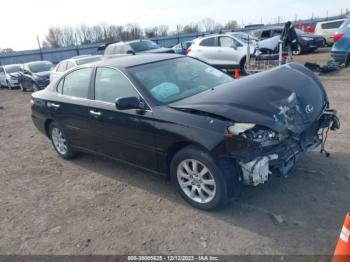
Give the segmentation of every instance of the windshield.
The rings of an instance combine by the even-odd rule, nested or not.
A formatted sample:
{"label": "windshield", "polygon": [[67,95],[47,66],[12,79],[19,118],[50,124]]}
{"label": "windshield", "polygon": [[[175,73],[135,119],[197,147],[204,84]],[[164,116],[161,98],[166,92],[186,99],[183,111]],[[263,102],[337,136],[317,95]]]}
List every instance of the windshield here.
{"label": "windshield", "polygon": [[20,65],[14,65],[12,66],[6,66],[5,68],[6,72],[10,74],[11,73],[15,73],[20,71]]}
{"label": "windshield", "polygon": [[128,69],[131,74],[150,95],[161,104],[166,104],[188,97],[192,96],[220,85],[234,81],[232,78],[221,71],[214,68],[206,64],[191,58],[186,57],[182,58],[172,59],[154,63],[132,67]]}
{"label": "windshield", "polygon": [[53,66],[54,67],[52,63],[47,61],[46,62],[44,61],[45,62],[41,62],[30,64],[29,65],[30,71],[33,73],[43,72],[52,70]]}
{"label": "windshield", "polygon": [[151,41],[146,40],[142,40],[142,41],[130,43],[131,46],[135,52],[140,52],[153,49],[157,49],[160,48],[157,44]]}

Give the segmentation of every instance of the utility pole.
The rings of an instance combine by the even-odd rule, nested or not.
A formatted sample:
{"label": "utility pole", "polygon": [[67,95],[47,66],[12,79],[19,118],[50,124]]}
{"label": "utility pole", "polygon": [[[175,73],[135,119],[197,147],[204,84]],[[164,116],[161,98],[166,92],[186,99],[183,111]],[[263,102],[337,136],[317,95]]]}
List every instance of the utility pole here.
{"label": "utility pole", "polygon": [[75,43],[77,55],[78,57],[80,55],[79,46],[78,47],[77,36],[75,32],[74,36],[75,40],[74,38],[75,42]]}
{"label": "utility pole", "polygon": [[40,55],[41,60],[43,60],[43,55],[40,42],[39,37],[37,34],[37,40],[39,49]]}

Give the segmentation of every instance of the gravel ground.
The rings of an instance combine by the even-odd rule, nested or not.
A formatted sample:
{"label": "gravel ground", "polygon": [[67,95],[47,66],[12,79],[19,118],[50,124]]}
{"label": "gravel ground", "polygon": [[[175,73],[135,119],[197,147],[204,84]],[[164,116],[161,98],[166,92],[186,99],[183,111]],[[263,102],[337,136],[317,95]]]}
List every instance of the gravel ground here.
{"label": "gravel ground", "polygon": [[[0,90],[0,130],[0,254],[332,254],[340,232],[345,213],[350,210],[350,117],[349,113],[350,87],[350,69],[344,69],[339,72],[321,77],[330,97],[331,105],[338,110],[342,125],[341,129],[335,133],[330,133],[327,148],[332,154],[329,159],[316,151],[301,159],[289,178],[274,177],[269,183],[254,188],[248,187],[244,189],[241,197],[233,202],[224,210],[217,212],[204,212],[193,209],[182,200],[169,182],[123,164],[99,157],[84,154],[72,161],[61,160],[54,151],[48,139],[36,130],[30,118],[30,93],[23,93],[18,90]],[[329,57],[328,49],[324,49],[315,54],[300,56],[295,61],[325,62]]]}

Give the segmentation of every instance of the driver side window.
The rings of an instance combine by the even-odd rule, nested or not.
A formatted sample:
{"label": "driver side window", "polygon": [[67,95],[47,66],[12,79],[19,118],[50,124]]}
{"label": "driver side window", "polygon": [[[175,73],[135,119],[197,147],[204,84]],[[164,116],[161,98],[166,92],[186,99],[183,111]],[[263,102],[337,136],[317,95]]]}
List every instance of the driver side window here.
{"label": "driver side window", "polygon": [[97,68],[96,72],[95,87],[95,100],[104,101],[104,102],[115,103],[116,98],[125,97],[139,97],[138,93],[130,82],[122,73],[117,70],[110,68]]}
{"label": "driver side window", "polygon": [[235,46],[235,44],[232,38],[228,37],[220,37],[220,46],[223,47],[231,47]]}

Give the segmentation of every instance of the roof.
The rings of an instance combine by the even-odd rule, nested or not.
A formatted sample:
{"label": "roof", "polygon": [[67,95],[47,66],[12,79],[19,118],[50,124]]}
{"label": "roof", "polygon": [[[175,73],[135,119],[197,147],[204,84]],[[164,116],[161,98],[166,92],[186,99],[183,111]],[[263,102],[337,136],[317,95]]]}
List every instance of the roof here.
{"label": "roof", "polygon": [[171,59],[183,57],[182,55],[171,54],[167,54],[166,53],[162,54],[147,54],[131,55],[127,55],[115,57],[112,57],[108,59],[92,63],[91,64],[99,66],[109,66],[119,68],[125,68],[144,64],[156,62]]}
{"label": "roof", "polygon": [[108,46],[123,45],[127,44],[140,42],[145,41],[149,41],[153,42],[152,40],[146,39],[139,39],[135,40],[127,41],[122,41],[114,43],[109,44]]}
{"label": "roof", "polygon": [[44,63],[52,63],[50,61],[42,60],[44,61],[38,60],[40,61],[35,61],[24,63],[23,65],[37,64]]}

